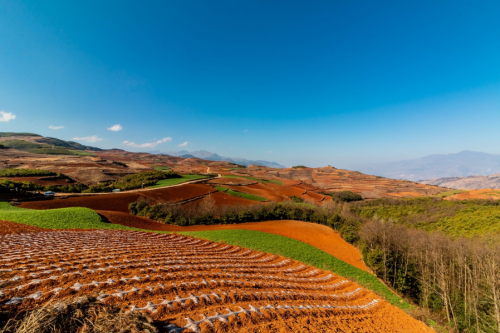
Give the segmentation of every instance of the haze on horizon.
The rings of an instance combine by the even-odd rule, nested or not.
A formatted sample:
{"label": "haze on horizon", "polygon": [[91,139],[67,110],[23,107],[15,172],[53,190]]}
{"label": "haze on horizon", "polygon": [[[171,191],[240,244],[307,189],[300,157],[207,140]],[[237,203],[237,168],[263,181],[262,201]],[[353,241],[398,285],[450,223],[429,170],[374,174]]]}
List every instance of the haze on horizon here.
{"label": "haze on horizon", "polygon": [[149,2],[127,1],[44,2],[0,0],[0,131],[31,132],[100,147],[142,151],[208,150],[223,156],[268,160],[289,166],[303,164],[314,167],[329,165],[345,168],[349,165],[410,159],[432,154],[456,153],[465,150],[500,154],[498,124],[500,120],[500,53],[498,16],[500,5],[499,1],[459,2],[441,2],[423,1],[411,4],[392,1],[334,1],[163,1]]}

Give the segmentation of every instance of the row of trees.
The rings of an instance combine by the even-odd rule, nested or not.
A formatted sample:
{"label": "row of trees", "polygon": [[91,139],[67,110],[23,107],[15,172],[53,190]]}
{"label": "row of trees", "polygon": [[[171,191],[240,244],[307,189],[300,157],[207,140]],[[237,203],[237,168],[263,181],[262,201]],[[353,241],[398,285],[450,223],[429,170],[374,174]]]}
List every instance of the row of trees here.
{"label": "row of trees", "polygon": [[290,202],[259,204],[250,206],[232,205],[216,205],[215,200],[208,194],[204,199],[184,205],[168,204],[164,203],[152,204],[150,200],[142,198],[138,201],[130,204],[129,209],[131,214],[150,218],[163,223],[178,225],[182,226],[197,225],[230,224],[274,220],[295,220],[311,222],[326,225],[341,232],[346,239],[351,242],[357,241],[360,222],[357,216],[353,215],[345,203],[332,201],[324,203],[321,207]]}
{"label": "row of trees", "polygon": [[28,181],[13,181],[6,179],[0,179],[0,190],[11,190],[28,191],[32,192],[37,191],[51,191],[63,193],[79,193],[89,188],[85,185],[80,183],[60,185],[41,185]]}
{"label": "row of trees", "polygon": [[417,230],[375,218],[362,226],[360,233],[365,261],[385,282],[424,308],[443,315],[445,320],[460,331],[491,332],[499,332],[500,328],[500,239],[499,235],[470,238],[462,237],[453,239],[442,233]]}
{"label": "row of trees", "polygon": [[0,172],[0,177],[18,177],[43,176],[54,176],[57,174],[55,173],[50,171],[38,169],[23,169],[10,168],[6,169],[1,169]]}

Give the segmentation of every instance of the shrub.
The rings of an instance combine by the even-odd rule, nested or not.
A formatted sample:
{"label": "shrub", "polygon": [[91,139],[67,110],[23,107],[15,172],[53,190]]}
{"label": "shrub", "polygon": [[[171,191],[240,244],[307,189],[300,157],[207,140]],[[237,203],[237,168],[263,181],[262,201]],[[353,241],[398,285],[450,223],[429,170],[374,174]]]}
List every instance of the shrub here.
{"label": "shrub", "polygon": [[339,192],[330,192],[326,194],[330,196],[334,199],[341,202],[346,202],[359,201],[363,200],[362,196],[356,193],[349,191],[343,191]]}

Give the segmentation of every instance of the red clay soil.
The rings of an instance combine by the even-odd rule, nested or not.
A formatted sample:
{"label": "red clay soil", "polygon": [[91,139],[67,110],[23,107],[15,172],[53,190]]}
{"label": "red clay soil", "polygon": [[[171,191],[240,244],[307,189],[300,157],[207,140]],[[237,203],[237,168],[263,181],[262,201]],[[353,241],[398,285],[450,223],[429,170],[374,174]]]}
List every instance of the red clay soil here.
{"label": "red clay soil", "polygon": [[251,194],[263,197],[275,202],[281,202],[289,199],[284,196],[279,194],[271,188],[259,182],[258,184],[246,186],[230,186],[226,185],[225,187],[233,190]]}
{"label": "red clay soil", "polygon": [[328,253],[335,257],[363,270],[370,272],[369,268],[364,263],[362,257],[358,250],[341,238],[341,236],[330,228],[318,224],[298,221],[284,220],[260,222],[225,225],[210,225],[212,226],[201,225],[186,227],[165,224],[159,223],[150,219],[117,212],[105,211],[98,211],[98,213],[104,216],[112,223],[120,224],[132,227],[150,230],[179,232],[186,231],[205,231],[214,230],[237,229],[252,230],[265,232],[283,236],[304,242]]}
{"label": "red clay soil", "polygon": [[40,201],[26,202],[22,203],[21,207],[33,209],[50,209],[72,207],[85,207],[96,210],[109,210],[129,213],[128,206],[129,204],[138,200],[141,194],[137,193],[123,193],[121,194],[116,194],[93,196],[71,197],[64,199],[57,199]]}
{"label": "red clay soil", "polygon": [[159,202],[174,202],[181,201],[215,192],[217,191],[212,187],[208,185],[202,184],[188,184],[180,186],[149,191],[140,192],[143,196],[147,197]]}
{"label": "red clay soil", "polygon": [[310,199],[316,201],[321,201],[326,196],[324,195],[309,191],[304,195],[303,194],[304,199]]}
{"label": "red clay soil", "polygon": [[141,197],[149,198],[154,202],[172,202],[181,201],[206,194],[217,191],[210,186],[202,184],[188,184],[183,186],[140,192],[136,192],[112,194],[89,196],[73,197],[69,197],[65,199],[57,199],[22,203],[22,208],[39,209],[48,209],[72,207],[85,207],[96,210],[103,210],[123,212],[128,213],[128,205],[133,202],[137,201]]}
{"label": "red clay soil", "polygon": [[0,220],[0,235],[13,234],[27,233],[36,232],[42,232],[51,231],[53,230],[40,228],[39,227],[22,224],[6,221],[4,221]]}
{"label": "red clay soil", "polygon": [[317,190],[318,188],[312,185],[305,183],[300,183],[302,184],[292,185],[295,187],[306,190]]}
{"label": "red clay soil", "polygon": [[294,186],[285,185],[281,185],[270,183],[266,185],[276,190],[278,193],[287,197],[293,196],[302,197],[302,195],[306,190],[298,188]]}
{"label": "red clay soil", "polygon": [[60,179],[44,180],[40,180],[38,179],[42,177],[40,176],[37,176],[33,177],[7,177],[1,179],[9,179],[9,180],[18,182],[27,181],[34,183],[38,185],[45,185],[43,186],[50,185],[72,185],[71,183],[67,183],[65,179]]}

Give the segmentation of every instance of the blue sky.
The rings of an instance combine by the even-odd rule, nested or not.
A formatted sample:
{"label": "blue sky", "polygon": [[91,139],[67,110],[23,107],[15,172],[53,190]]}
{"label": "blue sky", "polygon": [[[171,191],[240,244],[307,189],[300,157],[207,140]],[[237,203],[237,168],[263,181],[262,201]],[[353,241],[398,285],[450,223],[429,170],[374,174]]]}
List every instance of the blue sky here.
{"label": "blue sky", "polygon": [[209,150],[225,156],[272,160],[288,166],[299,164],[314,166],[332,165],[345,168],[353,164],[409,159],[436,153],[452,153],[467,149],[500,154],[500,44],[499,1],[420,1],[412,3],[397,1],[164,1],[0,1],[0,112],[0,131],[27,131],[107,148],[119,148],[135,151]]}

